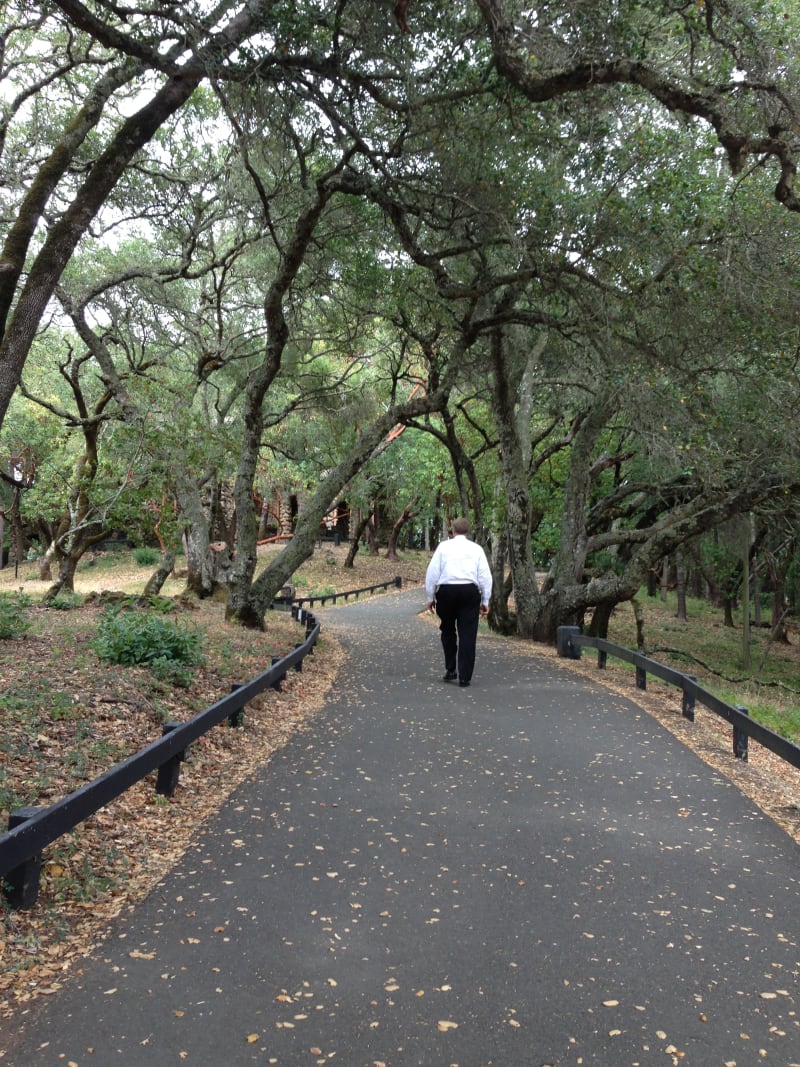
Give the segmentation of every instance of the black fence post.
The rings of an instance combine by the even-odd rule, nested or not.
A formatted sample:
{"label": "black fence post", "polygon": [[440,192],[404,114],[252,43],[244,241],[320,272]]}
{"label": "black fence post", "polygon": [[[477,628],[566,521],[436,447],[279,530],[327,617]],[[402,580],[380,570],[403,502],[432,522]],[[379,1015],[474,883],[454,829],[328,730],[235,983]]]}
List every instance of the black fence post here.
{"label": "black fence post", "polygon": [[[285,679],[286,675],[285,672],[274,680],[271,687],[274,691],[281,692],[281,684]],[[278,656],[271,656],[271,665],[274,667],[284,657]]]}
{"label": "black fence post", "polygon": [[[748,762],[748,743],[749,739],[747,733],[734,724],[733,729],[733,753],[736,758],[745,762]],[[743,706],[735,706],[735,709],[744,715],[749,717],[749,710]]]}
{"label": "black fence post", "polygon": [[602,649],[598,649],[597,656],[597,668],[602,670],[607,668],[607,651]]}
{"label": "black fence post", "polygon": [[[180,764],[185,758],[185,750],[181,750],[161,764],[158,770],[156,789],[157,794],[169,797],[173,796],[178,784],[180,771]],[[182,724],[175,722],[169,722],[162,725],[162,736],[166,736]]]}
{"label": "black fence post", "polygon": [[[227,721],[228,726],[232,728],[240,728],[243,726],[244,718],[244,708],[243,706],[234,711],[228,716]],[[242,683],[232,683],[230,687],[230,691],[232,694],[243,687]]]}
{"label": "black fence post", "polygon": [[[39,891],[42,860],[41,852],[28,858],[21,864],[7,873],[3,880],[4,894],[11,908],[23,910],[32,907],[37,901]],[[7,829],[12,830],[37,814],[40,809],[36,807],[23,807],[9,813]]]}
{"label": "black fence post", "polygon": [[581,659],[581,647],[573,643],[572,639],[580,634],[580,628],[577,626],[559,626],[557,629],[557,647],[558,655],[563,658]]}
{"label": "black fence post", "polygon": [[[682,688],[682,716],[691,722],[695,722],[695,712],[696,696],[693,688],[688,688],[685,682]],[[686,675],[686,681],[692,683],[696,681],[696,676],[690,676]]]}
{"label": "black fence post", "polygon": [[637,665],[635,668],[636,686],[641,690],[646,690],[647,686],[647,671],[643,666]]}

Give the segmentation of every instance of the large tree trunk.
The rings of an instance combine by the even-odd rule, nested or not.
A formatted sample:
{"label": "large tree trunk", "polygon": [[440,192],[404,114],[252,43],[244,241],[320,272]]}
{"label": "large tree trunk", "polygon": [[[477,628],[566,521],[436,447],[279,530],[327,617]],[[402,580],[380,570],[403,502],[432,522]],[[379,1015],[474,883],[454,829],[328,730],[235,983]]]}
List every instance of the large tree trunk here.
{"label": "large tree trunk", "polygon": [[610,619],[616,605],[613,603],[607,602],[596,606],[592,614],[591,622],[589,626],[588,633],[592,636],[607,638]]}
{"label": "large tree trunk", "polygon": [[198,485],[179,471],[176,480],[176,493],[181,517],[184,523],[184,549],[187,568],[186,593],[201,600],[212,596],[215,590],[214,570],[209,530],[209,517],[202,505]]}
{"label": "large tree trunk", "polygon": [[45,552],[39,560],[38,568],[40,581],[52,581],[52,563],[53,559],[56,555],[56,540],[52,538]]}
{"label": "large tree trunk", "polygon": [[510,572],[506,574],[506,548],[505,535],[491,537],[489,561],[492,574],[493,586],[488,619],[491,629],[498,633],[511,635],[515,629],[515,621],[510,614],[508,604],[513,587]]}
{"label": "large tree trunk", "polygon": [[529,490],[530,431],[528,417],[521,418],[516,406],[527,362],[518,350],[509,351],[510,343],[502,331],[496,330],[491,340],[493,413],[500,447],[501,470],[506,501],[506,543],[514,595],[517,634],[532,638],[541,606],[541,600],[531,548],[531,504]]}
{"label": "large tree trunk", "polygon": [[[247,626],[261,628],[267,603],[293,572],[293,567],[269,593],[253,595],[252,584],[257,565],[258,518],[253,501],[257,464],[261,447],[264,422],[263,406],[266,395],[279,371],[290,332],[285,316],[286,296],[296,279],[325,208],[335,191],[334,187],[321,182],[316,185],[314,198],[296,217],[291,235],[283,250],[281,264],[268,289],[264,302],[266,337],[265,355],[261,364],[250,374],[245,392],[242,426],[242,441],[234,492],[237,520],[237,552],[228,595],[227,613]],[[317,528],[335,499],[335,495],[326,501],[326,508],[317,521]]]}

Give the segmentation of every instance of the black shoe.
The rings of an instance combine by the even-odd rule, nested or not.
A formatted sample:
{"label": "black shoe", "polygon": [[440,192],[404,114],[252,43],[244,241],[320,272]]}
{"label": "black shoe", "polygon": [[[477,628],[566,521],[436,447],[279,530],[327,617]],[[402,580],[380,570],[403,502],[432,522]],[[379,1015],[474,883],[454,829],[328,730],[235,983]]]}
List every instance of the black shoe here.
{"label": "black shoe", "polygon": [[452,682],[457,680],[457,673],[454,671],[447,671],[442,678],[442,682]]}
{"label": "black shoe", "polygon": [[461,680],[460,682],[459,680],[459,687],[469,687],[471,683],[470,682],[470,681]]}

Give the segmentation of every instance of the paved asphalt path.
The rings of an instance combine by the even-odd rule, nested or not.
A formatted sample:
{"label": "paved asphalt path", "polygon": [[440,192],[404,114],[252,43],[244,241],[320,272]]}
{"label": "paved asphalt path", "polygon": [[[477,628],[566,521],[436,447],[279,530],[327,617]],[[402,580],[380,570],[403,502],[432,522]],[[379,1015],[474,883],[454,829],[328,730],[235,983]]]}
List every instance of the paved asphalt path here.
{"label": "paved asphalt path", "polygon": [[544,659],[482,635],[473,686],[465,690],[444,683],[437,628],[416,616],[425,595],[415,590],[319,611],[319,617],[353,655],[320,717],[235,794],[189,854],[57,995],[41,999],[19,1027],[6,1025],[4,1067],[187,1065],[207,1067],[336,1065],[346,1067],[534,1067],[545,1065],[790,1066],[800,1061],[800,850],[788,836],[635,705]]}

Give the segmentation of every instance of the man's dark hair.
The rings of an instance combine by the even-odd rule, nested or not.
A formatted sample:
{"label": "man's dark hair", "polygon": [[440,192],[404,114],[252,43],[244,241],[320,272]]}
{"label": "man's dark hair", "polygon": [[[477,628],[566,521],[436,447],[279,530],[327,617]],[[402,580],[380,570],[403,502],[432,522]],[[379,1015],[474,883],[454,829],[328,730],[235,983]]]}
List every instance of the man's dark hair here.
{"label": "man's dark hair", "polygon": [[470,531],[470,525],[469,520],[465,517],[457,517],[452,524],[452,530],[454,535],[469,535]]}

